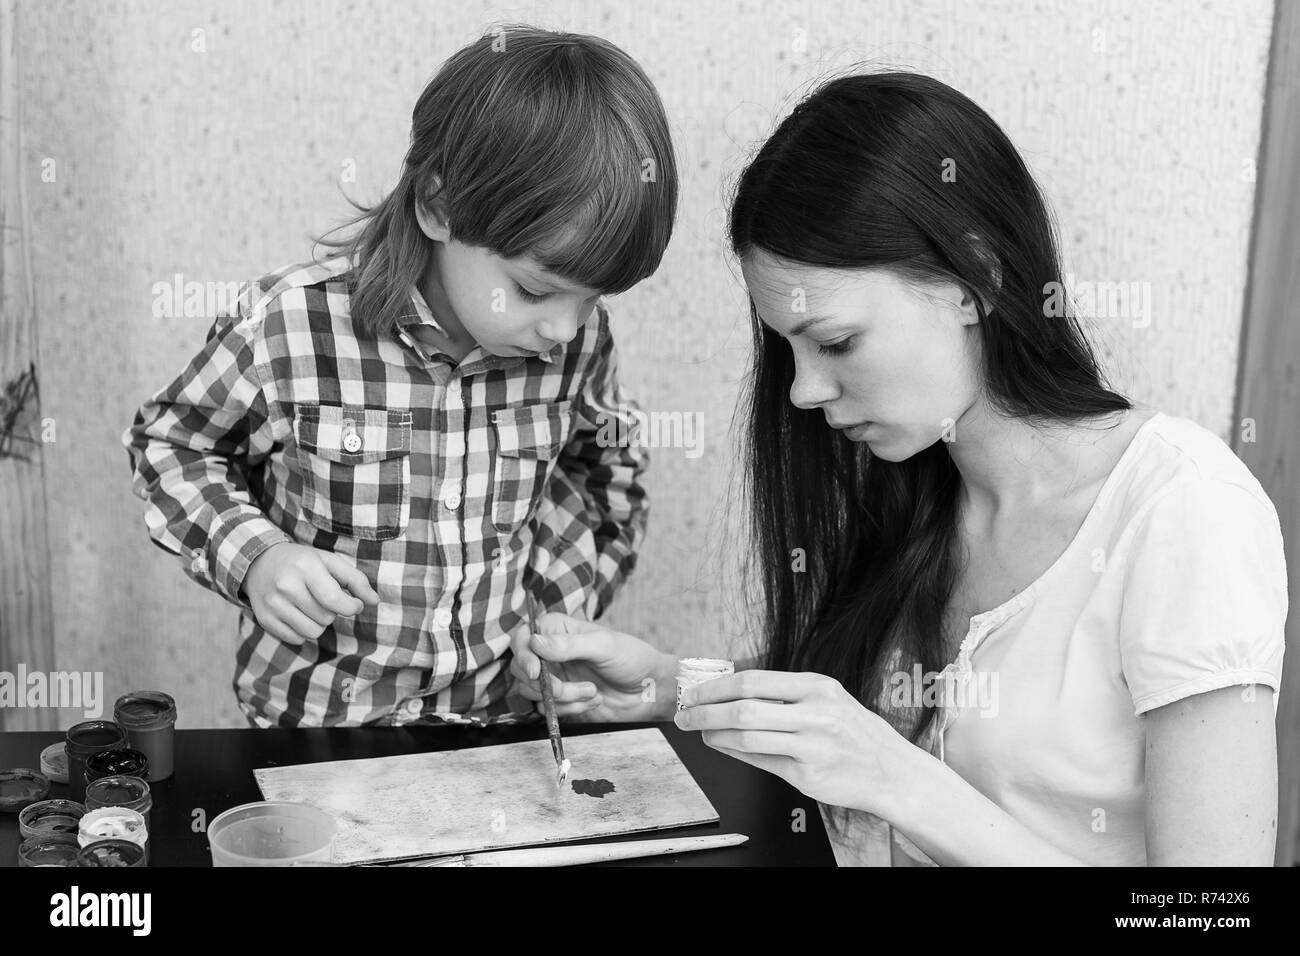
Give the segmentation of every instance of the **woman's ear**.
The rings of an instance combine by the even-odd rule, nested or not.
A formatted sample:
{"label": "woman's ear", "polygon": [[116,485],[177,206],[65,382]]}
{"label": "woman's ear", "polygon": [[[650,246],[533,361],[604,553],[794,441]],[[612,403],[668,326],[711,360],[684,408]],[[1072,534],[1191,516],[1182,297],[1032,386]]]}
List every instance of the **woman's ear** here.
{"label": "woman's ear", "polygon": [[414,208],[417,221],[422,231],[429,239],[444,243],[450,240],[450,223],[447,215],[446,202],[441,198],[442,184],[440,178],[435,174],[431,179],[427,195],[417,195],[414,201]]}
{"label": "woman's ear", "polygon": [[[974,251],[990,280],[995,291],[1001,290],[1002,278],[1000,262],[998,258],[989,248],[985,241],[978,235],[971,233],[967,235],[973,245]],[[997,303],[981,296],[981,302],[985,315],[990,314]]]}

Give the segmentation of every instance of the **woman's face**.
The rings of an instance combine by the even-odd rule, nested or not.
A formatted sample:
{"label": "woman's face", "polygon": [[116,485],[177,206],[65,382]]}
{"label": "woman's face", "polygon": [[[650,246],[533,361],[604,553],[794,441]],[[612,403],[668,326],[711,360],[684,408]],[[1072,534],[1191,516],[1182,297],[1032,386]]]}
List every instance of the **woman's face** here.
{"label": "woman's face", "polygon": [[902,462],[944,437],[952,441],[955,423],[977,399],[979,380],[979,321],[972,298],[956,284],[919,287],[884,269],[837,270],[791,262],[757,249],[743,259],[741,272],[762,322],[785,339],[793,353],[795,373],[789,400],[800,409],[821,409],[829,427],[841,428],[850,440],[866,442],[876,457]]}

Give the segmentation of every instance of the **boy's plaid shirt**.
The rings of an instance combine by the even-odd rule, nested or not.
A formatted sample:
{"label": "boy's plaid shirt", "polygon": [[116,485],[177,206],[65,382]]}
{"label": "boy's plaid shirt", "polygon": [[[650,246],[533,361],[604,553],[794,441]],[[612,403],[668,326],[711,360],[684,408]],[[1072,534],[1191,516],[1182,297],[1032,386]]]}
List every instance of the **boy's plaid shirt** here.
{"label": "boy's plaid shirt", "polygon": [[[182,557],[186,574],[242,609],[234,686],[242,710],[259,726],[316,726],[405,723],[418,719],[493,723],[535,718],[532,702],[515,693],[509,671],[511,636],[527,626],[527,591],[546,609],[598,618],[633,568],[649,512],[641,478],[649,457],[638,441],[636,405],[620,386],[607,312],[599,305],[575,339],[538,357],[497,357],[475,348],[460,365],[407,333],[414,324],[438,325],[417,288],[411,287],[411,312],[389,338],[368,337],[352,325],[345,279],[352,263],[340,256],[324,262],[290,266],[241,286],[237,315],[217,319],[201,352],[178,378],[145,403],[123,437],[133,462],[135,494],[147,500],[146,523],[153,542]],[[264,549],[289,540],[353,558],[381,597],[354,618],[338,617],[317,640],[293,647],[262,631],[241,588],[248,566]]]}

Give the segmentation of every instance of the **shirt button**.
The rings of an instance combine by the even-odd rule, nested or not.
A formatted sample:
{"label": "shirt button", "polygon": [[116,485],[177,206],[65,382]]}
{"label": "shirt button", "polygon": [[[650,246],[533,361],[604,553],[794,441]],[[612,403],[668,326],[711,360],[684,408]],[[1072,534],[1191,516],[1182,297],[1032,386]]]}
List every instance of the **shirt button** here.
{"label": "shirt button", "polygon": [[448,393],[452,396],[459,398],[461,394],[461,384],[459,380],[452,380],[448,386]]}
{"label": "shirt button", "polygon": [[359,452],[362,446],[362,441],[359,435],[353,432],[346,435],[343,440],[343,447],[346,452],[353,453]]}
{"label": "shirt button", "polygon": [[443,502],[446,507],[453,511],[460,507],[462,500],[460,495],[457,491],[453,490],[447,493],[444,497]]}
{"label": "shirt button", "polygon": [[420,714],[423,708],[423,704],[422,699],[414,698],[407,701],[406,705],[406,709],[408,713],[414,716]]}
{"label": "shirt button", "polygon": [[441,628],[445,628],[449,627],[452,621],[452,614],[450,610],[446,608],[438,608],[434,614],[434,621],[437,626]]}

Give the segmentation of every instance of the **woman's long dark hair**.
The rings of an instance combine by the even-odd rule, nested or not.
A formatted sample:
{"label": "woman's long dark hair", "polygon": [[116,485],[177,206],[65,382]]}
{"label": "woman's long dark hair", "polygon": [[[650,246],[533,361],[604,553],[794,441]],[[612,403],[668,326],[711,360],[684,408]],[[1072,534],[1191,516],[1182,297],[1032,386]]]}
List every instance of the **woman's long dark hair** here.
{"label": "woman's long dark hair", "polygon": [[[1043,425],[1106,415],[1132,407],[1126,398],[1107,387],[1087,339],[1074,316],[1047,317],[1044,295],[1062,288],[1057,242],[1046,203],[1012,143],[989,115],[964,95],[928,76],[893,72],[837,78],[818,88],[783,121],[740,176],[730,211],[731,248],[742,258],[757,249],[796,263],[832,268],[887,267],[916,282],[952,281],[975,295],[982,333],[982,389],[996,411]],[[832,676],[916,743],[935,717],[932,706],[893,715],[879,706],[894,651],[904,672],[918,662],[926,675],[939,671],[952,651],[944,646],[943,615],[954,581],[958,473],[943,440],[900,463],[873,459],[865,444],[854,443],[826,425],[822,411],[792,406],[793,353],[782,338],[762,324],[751,300],[755,355],[746,398],[746,476],[756,583],[762,594],[760,633],[764,668],[813,671]]]}

